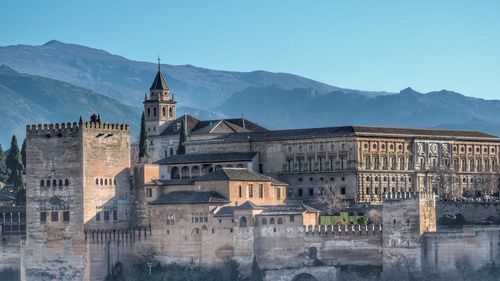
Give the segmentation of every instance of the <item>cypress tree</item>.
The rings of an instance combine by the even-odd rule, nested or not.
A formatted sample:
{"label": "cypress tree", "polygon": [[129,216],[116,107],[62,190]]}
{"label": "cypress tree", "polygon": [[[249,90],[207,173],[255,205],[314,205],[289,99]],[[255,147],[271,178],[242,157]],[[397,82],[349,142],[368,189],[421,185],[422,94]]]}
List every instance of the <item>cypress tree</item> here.
{"label": "cypress tree", "polygon": [[139,159],[146,157],[147,157],[147,135],[146,128],[145,117],[144,112],[142,113],[141,122],[140,136],[139,143]]}
{"label": "cypress tree", "polygon": [[22,163],[24,168],[26,167],[26,139],[24,139],[21,150]]}
{"label": "cypress tree", "polygon": [[255,256],[254,256],[251,269],[251,274],[249,278],[249,281],[263,281],[265,277],[265,273],[261,270],[256,260]]}
{"label": "cypress tree", "polygon": [[6,164],[10,172],[8,182],[9,183],[13,184],[16,189],[23,187],[23,181],[22,176],[24,168],[22,162],[22,158],[21,153],[19,149],[17,139],[15,135],[12,136],[11,146],[9,154],[6,160]]}
{"label": "cypress tree", "polygon": [[5,155],[2,147],[0,143],[0,181],[6,183],[8,179],[9,175],[9,170],[6,165],[5,159]]}
{"label": "cypress tree", "polygon": [[185,147],[184,142],[186,141],[187,137],[187,117],[188,116],[184,115],[184,119],[183,121],[182,128],[179,140],[179,146],[178,144],[177,154],[185,154]]}

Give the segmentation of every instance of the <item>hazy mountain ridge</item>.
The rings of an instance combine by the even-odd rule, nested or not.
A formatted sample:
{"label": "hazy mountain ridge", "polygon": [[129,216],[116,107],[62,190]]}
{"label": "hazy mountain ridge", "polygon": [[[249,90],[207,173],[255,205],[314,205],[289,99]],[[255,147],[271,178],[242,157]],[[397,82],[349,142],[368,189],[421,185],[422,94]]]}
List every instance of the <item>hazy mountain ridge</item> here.
{"label": "hazy mountain ridge", "polygon": [[216,109],[228,115],[243,114],[251,119],[273,128],[286,128],[315,127],[339,125],[365,125],[407,127],[463,129],[470,130],[480,130],[500,136],[500,124],[497,120],[497,116],[500,111],[500,101],[467,97],[457,93],[444,90],[423,94],[408,88],[395,95],[391,95],[372,97],[341,91],[334,91],[321,95],[314,95],[312,89],[299,89],[287,90],[274,85],[263,88],[250,88],[234,94]]}
{"label": "hazy mountain ridge", "polygon": [[[141,107],[144,94],[148,89],[158,67],[153,63],[133,61],[120,56],[111,54],[105,51],[73,44],[68,44],[53,40],[41,46],[19,45],[0,47],[0,65],[5,64],[20,72],[47,77],[90,89],[116,99],[126,104],[137,107]],[[273,73],[265,71],[239,72],[214,70],[187,65],[170,65],[162,64],[163,73],[180,104],[197,108],[208,108],[220,105],[225,100],[235,92],[241,91],[249,87],[263,87],[274,84],[286,89],[301,88],[313,88],[319,93],[326,93],[339,88],[292,74],[282,73]],[[363,92],[355,90],[346,90],[371,95],[388,94],[384,92]]]}
{"label": "hazy mountain ridge", "polygon": [[[1,144],[7,144],[11,134],[16,133],[20,138],[24,137],[25,129],[27,124],[34,124],[64,122],[77,122],[81,115],[86,119],[94,112],[100,113],[104,122],[115,123],[127,123],[135,125],[136,121],[140,116],[140,110],[120,103],[115,100],[84,88],[74,86],[68,83],[38,76],[20,73],[6,66],[0,66],[0,114],[0,131],[4,133],[0,135]],[[138,129],[133,127],[133,133]]]}
{"label": "hazy mountain ridge", "polygon": [[[261,71],[241,72],[214,70],[187,65],[162,65],[162,70],[178,102],[177,117],[187,112],[201,119],[211,119],[244,116],[272,129],[330,126],[351,124],[406,127],[428,127],[474,130],[500,135],[500,122],[497,116],[500,111],[500,101],[467,97],[455,92],[444,90],[423,94],[408,88],[399,93],[373,92],[343,89],[291,74]],[[20,45],[0,47],[0,65],[7,64],[16,70],[4,66],[0,70],[0,128],[5,134],[0,137],[0,142],[6,144],[11,133],[23,134],[26,123],[67,122],[95,111],[101,113],[104,119],[114,122],[126,122],[132,124],[135,139],[144,95],[148,90],[157,68],[153,63],[132,61],[97,49],[55,41],[51,41],[41,46]]]}

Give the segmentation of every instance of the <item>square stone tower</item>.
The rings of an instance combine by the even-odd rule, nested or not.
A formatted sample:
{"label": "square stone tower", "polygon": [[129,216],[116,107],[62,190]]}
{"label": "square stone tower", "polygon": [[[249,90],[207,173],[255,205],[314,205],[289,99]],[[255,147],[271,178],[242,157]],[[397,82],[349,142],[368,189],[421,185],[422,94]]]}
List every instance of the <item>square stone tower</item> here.
{"label": "square stone tower", "polygon": [[26,176],[27,198],[27,236],[23,251],[24,280],[88,280],[86,269],[88,262],[85,240],[85,230],[99,228],[122,228],[127,226],[128,216],[128,205],[130,193],[130,131],[128,125],[116,124],[102,124],[95,118],[89,122],[60,124],[28,125],[26,132],[26,155],[27,159]]}
{"label": "square stone tower", "polygon": [[410,270],[421,270],[421,239],[423,232],[436,232],[436,208],[435,195],[431,193],[399,193],[385,197],[383,205],[383,260],[384,270],[389,269],[394,266],[402,266],[409,267]]}

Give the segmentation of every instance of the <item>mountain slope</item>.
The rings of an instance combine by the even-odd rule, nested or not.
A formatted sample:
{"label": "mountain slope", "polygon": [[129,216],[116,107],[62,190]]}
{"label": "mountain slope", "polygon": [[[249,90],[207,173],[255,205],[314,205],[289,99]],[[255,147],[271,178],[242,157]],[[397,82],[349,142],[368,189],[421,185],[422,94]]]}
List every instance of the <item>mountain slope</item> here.
{"label": "mountain slope", "polygon": [[[134,61],[96,49],[52,40],[41,46],[20,45],[0,47],[0,65],[5,64],[21,72],[55,79],[93,90],[135,107],[141,107],[144,94],[149,88],[157,68],[156,64]],[[176,99],[185,106],[204,108],[217,106],[235,92],[241,91],[249,87],[263,87],[275,84],[285,89],[302,88],[313,88],[319,93],[326,93],[339,88],[291,74],[281,73],[272,73],[264,71],[242,72],[236,72],[213,70],[187,65],[163,65],[162,68],[168,82],[175,93]],[[365,92],[354,90],[344,90],[369,95],[388,94],[381,92]]]}
{"label": "mountain slope", "polygon": [[468,97],[445,90],[423,94],[408,88],[395,95],[391,95],[372,97],[340,91],[334,91],[321,95],[315,95],[311,89],[299,89],[287,90],[274,85],[263,88],[250,88],[234,94],[216,109],[230,116],[243,113],[248,118],[273,128],[297,128],[355,124],[362,125],[394,126],[401,127],[432,127],[456,129],[472,129],[500,135],[500,125],[497,121],[498,112],[500,112],[500,100],[486,100]]}
{"label": "mountain slope", "polygon": [[[86,89],[63,82],[42,77],[20,73],[6,66],[0,66],[0,133],[0,143],[7,145],[13,132],[22,139],[25,133],[26,124],[52,123],[59,122],[77,122],[80,116],[87,119],[93,111],[100,113],[104,122],[123,123],[133,123],[140,119],[140,110],[121,104],[115,100]],[[135,133],[137,126],[133,126],[133,132]]]}

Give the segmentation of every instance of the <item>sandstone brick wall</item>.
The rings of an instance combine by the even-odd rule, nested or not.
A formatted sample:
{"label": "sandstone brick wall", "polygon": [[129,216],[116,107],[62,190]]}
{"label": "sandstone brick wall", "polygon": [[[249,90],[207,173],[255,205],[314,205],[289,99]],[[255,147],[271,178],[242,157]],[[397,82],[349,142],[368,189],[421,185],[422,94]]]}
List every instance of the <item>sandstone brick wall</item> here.
{"label": "sandstone brick wall", "polygon": [[495,217],[500,216],[500,202],[465,202],[443,201],[437,201],[436,205],[437,205],[436,211],[438,219],[442,217],[447,214],[462,214],[467,222],[471,222],[473,223],[478,222],[484,220],[489,217]]}
{"label": "sandstone brick wall", "polygon": [[454,264],[456,259],[462,257],[467,257],[475,269],[487,264],[495,262],[497,265],[500,261],[500,227],[476,226],[478,227],[465,228],[461,230],[432,233],[427,233],[423,236],[422,245],[422,253],[423,263],[426,268],[431,271],[440,271],[445,272],[449,270],[455,270]]}

